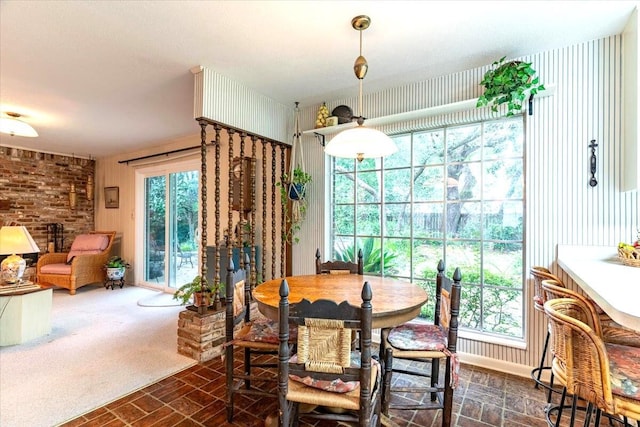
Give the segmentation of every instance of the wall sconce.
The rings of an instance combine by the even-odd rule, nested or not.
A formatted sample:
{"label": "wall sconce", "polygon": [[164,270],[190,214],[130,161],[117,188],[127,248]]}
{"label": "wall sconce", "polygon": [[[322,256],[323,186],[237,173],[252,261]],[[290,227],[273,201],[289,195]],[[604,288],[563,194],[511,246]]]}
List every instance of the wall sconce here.
{"label": "wall sconce", "polygon": [[94,195],[94,184],[93,175],[89,174],[87,178],[86,191],[86,196],[89,202],[93,203]]}
{"label": "wall sconce", "polygon": [[73,184],[70,184],[69,197],[69,205],[72,210],[76,209],[77,201],[77,196],[75,188],[75,184],[71,183]]}

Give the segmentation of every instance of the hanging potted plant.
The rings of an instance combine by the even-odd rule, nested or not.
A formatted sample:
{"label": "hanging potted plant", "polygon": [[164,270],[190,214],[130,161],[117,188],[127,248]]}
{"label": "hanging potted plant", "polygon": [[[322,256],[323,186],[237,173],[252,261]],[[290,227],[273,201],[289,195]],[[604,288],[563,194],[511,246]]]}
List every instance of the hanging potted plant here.
{"label": "hanging potted plant", "polygon": [[109,280],[121,280],[124,276],[126,269],[131,266],[119,256],[112,256],[107,262],[104,266],[106,270],[106,275]]}
{"label": "hanging potted plant", "polygon": [[493,112],[497,112],[499,105],[507,103],[507,116],[512,116],[521,112],[523,107],[523,103],[530,97],[545,89],[543,85],[539,83],[539,79],[536,75],[536,71],[531,67],[531,63],[519,61],[506,61],[503,56],[500,60],[496,61],[491,65],[494,67],[486,72],[480,84],[485,87],[485,91],[478,99],[476,106],[478,108],[490,105]]}
{"label": "hanging potted plant", "polygon": [[312,181],[312,177],[299,167],[295,167],[292,174],[283,174],[281,181],[276,184],[280,189],[281,200],[285,218],[285,224],[282,235],[283,239],[289,243],[298,243],[299,239],[294,235],[300,230],[302,222],[306,215],[307,203],[305,198],[306,192],[306,185]]}

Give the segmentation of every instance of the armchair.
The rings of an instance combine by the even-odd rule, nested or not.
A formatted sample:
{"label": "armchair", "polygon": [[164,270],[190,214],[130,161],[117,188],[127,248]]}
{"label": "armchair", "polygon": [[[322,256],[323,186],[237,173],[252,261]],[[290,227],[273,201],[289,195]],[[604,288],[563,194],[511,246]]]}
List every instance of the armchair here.
{"label": "armchair", "polygon": [[109,257],[116,231],[94,231],[87,234],[78,235],[74,240],[69,252],[59,253],[48,253],[39,258],[37,265],[37,282],[55,285],[68,289],[71,295],[75,294],[78,287],[93,283],[102,282],[106,279],[104,265]]}

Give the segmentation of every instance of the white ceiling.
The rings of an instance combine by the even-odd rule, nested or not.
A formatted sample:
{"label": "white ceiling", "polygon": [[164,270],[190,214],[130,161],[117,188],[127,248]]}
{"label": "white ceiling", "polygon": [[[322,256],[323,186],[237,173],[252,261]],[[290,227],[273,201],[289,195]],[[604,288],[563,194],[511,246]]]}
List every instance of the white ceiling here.
{"label": "white ceiling", "polygon": [[200,131],[193,117],[193,77],[189,70],[198,64],[211,69],[288,106],[299,100],[303,106],[357,94],[357,82],[351,67],[359,52],[358,34],[349,24],[354,16],[364,14],[371,16],[371,27],[365,31],[363,53],[369,64],[369,72],[364,82],[364,93],[486,65],[503,56],[518,57],[620,33],[637,1],[167,1],[68,1],[0,0],[0,112],[18,111],[41,134],[38,138],[12,137],[0,133],[0,144],[44,151],[96,157],[127,152]]}

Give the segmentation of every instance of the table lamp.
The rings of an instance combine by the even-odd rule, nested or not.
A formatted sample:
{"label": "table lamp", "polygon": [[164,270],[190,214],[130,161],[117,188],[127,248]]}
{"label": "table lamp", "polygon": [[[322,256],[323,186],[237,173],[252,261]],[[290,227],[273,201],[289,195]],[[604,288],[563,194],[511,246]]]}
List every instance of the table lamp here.
{"label": "table lamp", "polygon": [[40,252],[37,245],[24,226],[3,226],[0,230],[0,255],[10,255],[4,259],[0,265],[1,278],[8,283],[16,283],[21,281],[23,275],[26,267],[26,261],[20,256],[15,254],[23,254]]}

